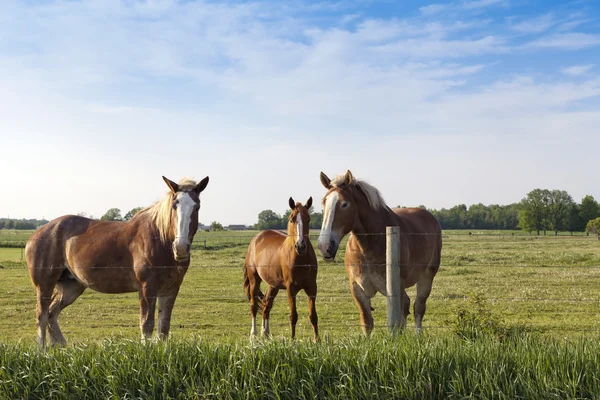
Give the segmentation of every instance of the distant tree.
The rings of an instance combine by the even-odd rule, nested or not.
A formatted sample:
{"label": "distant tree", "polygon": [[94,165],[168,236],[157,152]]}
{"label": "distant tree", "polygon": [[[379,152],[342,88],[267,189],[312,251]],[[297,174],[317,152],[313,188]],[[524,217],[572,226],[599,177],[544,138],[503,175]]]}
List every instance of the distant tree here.
{"label": "distant tree", "polygon": [[586,226],[586,231],[589,235],[589,233],[593,233],[598,235],[598,240],[600,240],[600,217],[594,219],[589,221]]}
{"label": "distant tree", "polygon": [[[258,218],[258,222],[255,226],[260,230],[273,229],[282,229],[283,227],[282,221],[282,217],[271,210],[264,210],[259,213]],[[285,226],[287,227],[287,221]]]}
{"label": "distant tree", "polygon": [[224,229],[222,225],[218,222],[214,221],[211,224],[211,230],[214,231],[222,231]]}
{"label": "distant tree", "polygon": [[[281,217],[281,221],[280,223],[281,229],[286,229],[289,221],[289,218],[291,214],[291,210],[289,207]],[[273,229],[271,228],[264,228],[267,229]],[[260,224],[260,220],[259,218],[259,222]]]}
{"label": "distant tree", "polygon": [[589,221],[600,217],[600,206],[593,196],[587,194],[582,200],[579,206],[579,213],[580,227],[579,231],[584,231],[587,223]]}
{"label": "distant tree", "polygon": [[310,215],[311,220],[310,221],[309,228],[314,229],[319,229],[322,227],[323,217],[323,213],[321,212],[312,212]]}
{"label": "distant tree", "polygon": [[101,218],[101,220],[106,221],[121,221],[123,220],[120,209],[116,208],[110,208]]}
{"label": "distant tree", "polygon": [[123,220],[128,221],[140,211],[144,208],[142,207],[136,207],[127,212],[123,218]]}
{"label": "distant tree", "polygon": [[585,222],[582,221],[580,214],[580,205],[574,203],[571,207],[569,211],[570,216],[569,219],[568,229],[570,233],[585,231]]}
{"label": "distant tree", "polygon": [[549,191],[547,212],[548,227],[554,231],[556,236],[560,230],[561,231],[567,230],[569,226],[569,221],[571,214],[571,210],[574,204],[575,204],[571,196],[565,190],[554,190]]}
{"label": "distant tree", "polygon": [[519,215],[519,227],[530,232],[535,230],[539,236],[541,230],[546,230],[548,225],[548,207],[550,200],[550,193],[548,190],[534,189],[523,198],[519,204],[520,208]]}

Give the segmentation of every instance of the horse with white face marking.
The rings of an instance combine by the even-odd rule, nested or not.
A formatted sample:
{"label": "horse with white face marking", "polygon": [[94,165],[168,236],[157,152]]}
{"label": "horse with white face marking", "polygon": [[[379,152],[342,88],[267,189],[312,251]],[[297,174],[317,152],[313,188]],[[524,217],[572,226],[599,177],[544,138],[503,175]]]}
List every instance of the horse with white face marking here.
{"label": "horse with white face marking", "polygon": [[190,247],[198,226],[198,214],[200,207],[200,194],[208,184],[208,176],[198,183],[188,179],[182,180],[178,184],[163,177],[171,191],[163,200],[139,212],[130,221],[100,221],[72,215],[62,216],[39,228],[27,242],[25,253],[31,279],[37,291],[37,302],[36,313],[39,345],[45,346],[47,329],[51,344],[66,344],[58,324],[58,316],[63,309],[72,303],[88,288],[105,293],[139,292],[140,308],[140,327],[143,339],[151,338],[154,327],[156,301],[158,298],[158,337],[164,339],[168,336],[172,310],[181,284],[190,262]]}
{"label": "horse with white face marking", "polygon": [[386,296],[386,226],[400,226],[401,261],[401,290],[403,307],[401,325],[405,327],[410,301],[404,289],[416,284],[417,292],[414,305],[415,323],[417,331],[421,330],[426,307],[426,301],[430,294],[433,279],[439,269],[442,243],[440,225],[434,216],[428,211],[417,208],[399,208],[392,210],[385,203],[379,191],[364,181],[356,180],[349,171],[331,181],[322,171],[320,176],[321,182],[328,191],[323,199],[324,208],[322,229],[318,241],[318,247],[325,260],[333,260],[343,237],[351,232],[345,251],[345,265],[353,297],[359,309],[362,330],[368,336],[373,328],[371,298],[378,292]]}
{"label": "horse with white face marking", "polygon": [[[296,203],[290,197],[289,204],[292,211],[289,217],[287,235],[275,230],[262,231],[253,238],[248,248],[244,269],[244,288],[250,303],[252,320],[251,337],[256,336],[256,317],[257,311],[262,301],[262,326],[261,335],[270,336],[269,316],[275,297],[280,289],[286,289],[290,311],[290,318],[292,338],[295,338],[295,329],[298,318],[296,307],[296,295],[300,290],[304,290],[308,297],[309,315],[314,334],[314,342],[318,341],[318,320],[315,305],[317,290],[317,261],[315,253],[309,238],[309,228],[310,216],[308,211],[312,204],[312,196],[306,204]],[[261,293],[260,286],[263,280],[269,285],[266,294]]]}

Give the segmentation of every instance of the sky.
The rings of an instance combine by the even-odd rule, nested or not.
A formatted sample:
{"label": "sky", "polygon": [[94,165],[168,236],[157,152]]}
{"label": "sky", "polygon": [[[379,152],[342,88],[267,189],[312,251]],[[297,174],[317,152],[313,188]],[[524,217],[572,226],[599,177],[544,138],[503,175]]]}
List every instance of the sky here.
{"label": "sky", "polygon": [[388,205],[425,206],[438,209],[462,203],[507,204],[519,201],[533,188],[567,190],[577,202],[588,193],[599,199],[598,151],[600,144],[600,1],[497,0],[417,1],[266,1],[84,0],[80,1],[6,0],[0,1],[0,217],[52,219],[62,215],[83,212],[99,217],[112,206],[126,211],[160,200],[168,189],[160,176],[171,179],[211,177],[202,197],[201,223],[254,224],[261,210],[286,211],[289,197],[304,202],[312,195],[318,212],[325,190],[318,181],[321,170],[331,177],[347,171],[379,188]]}

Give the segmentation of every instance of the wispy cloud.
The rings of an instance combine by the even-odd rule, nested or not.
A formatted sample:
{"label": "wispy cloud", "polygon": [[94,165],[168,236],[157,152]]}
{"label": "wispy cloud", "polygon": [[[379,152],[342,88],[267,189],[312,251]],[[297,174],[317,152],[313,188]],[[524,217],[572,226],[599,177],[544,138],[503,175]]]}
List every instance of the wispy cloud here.
{"label": "wispy cloud", "polygon": [[594,66],[594,64],[588,64],[584,65],[576,65],[568,67],[562,68],[561,71],[562,72],[567,75],[575,76],[579,76],[586,75]]}
{"label": "wispy cloud", "polygon": [[462,8],[469,10],[486,8],[486,7],[502,5],[507,5],[509,1],[505,0],[473,0],[471,1],[463,1],[461,4]]}
{"label": "wispy cloud", "polygon": [[509,25],[511,29],[517,32],[529,34],[532,33],[541,33],[546,31],[555,25],[557,22],[555,18],[552,14],[546,14],[534,18],[526,19],[520,21],[520,22]]}
{"label": "wispy cloud", "polygon": [[563,33],[547,35],[533,41],[532,41],[525,45],[526,48],[562,49],[563,50],[579,50],[600,45],[600,34],[592,34],[576,32],[571,32],[569,33]]}

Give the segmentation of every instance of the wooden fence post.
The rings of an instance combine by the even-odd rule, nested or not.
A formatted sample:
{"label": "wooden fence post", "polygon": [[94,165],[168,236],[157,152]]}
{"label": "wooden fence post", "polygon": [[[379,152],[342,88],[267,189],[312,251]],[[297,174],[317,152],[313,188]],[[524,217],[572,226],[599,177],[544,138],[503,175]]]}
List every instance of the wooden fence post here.
{"label": "wooden fence post", "polygon": [[387,303],[387,314],[388,328],[391,332],[395,332],[401,328],[401,305],[402,297],[400,292],[401,286],[400,253],[400,228],[396,226],[388,226],[386,229],[386,281]]}

